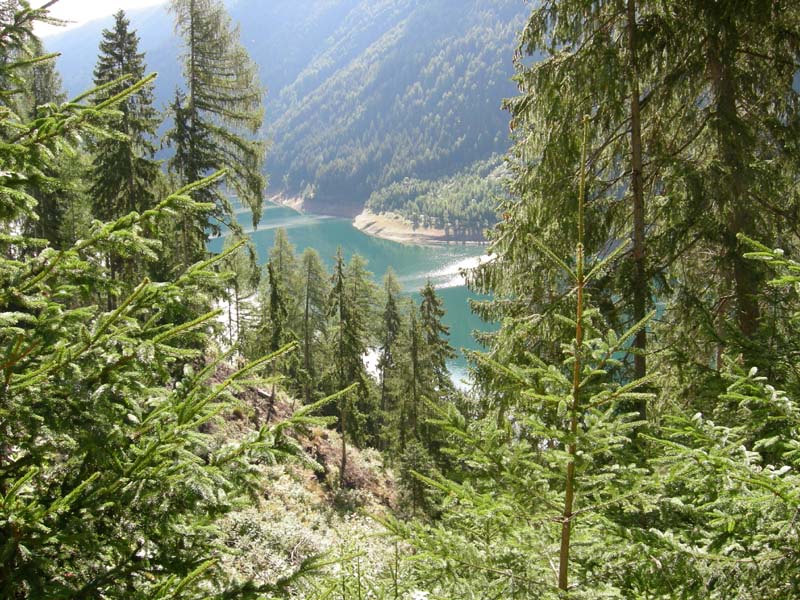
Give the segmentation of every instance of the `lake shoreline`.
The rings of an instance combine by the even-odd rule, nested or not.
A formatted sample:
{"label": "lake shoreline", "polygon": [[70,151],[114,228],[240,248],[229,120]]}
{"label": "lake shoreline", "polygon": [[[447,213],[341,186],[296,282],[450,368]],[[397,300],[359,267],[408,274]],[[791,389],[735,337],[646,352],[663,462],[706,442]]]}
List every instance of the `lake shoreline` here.
{"label": "lake shoreline", "polygon": [[407,219],[394,213],[373,213],[366,208],[353,219],[353,226],[367,235],[404,244],[431,245],[465,244],[472,245],[486,245],[487,241],[483,239],[476,239],[471,236],[453,236],[441,229],[426,227],[415,226]]}
{"label": "lake shoreline", "polygon": [[338,217],[350,219],[354,228],[369,236],[402,244],[432,246],[450,245],[454,244],[482,246],[489,244],[485,238],[478,239],[473,236],[451,235],[441,229],[415,226],[407,219],[394,213],[373,213],[367,209],[358,210],[349,205],[331,210],[329,205],[311,207],[302,196],[292,196],[279,193],[267,198],[268,201],[291,209],[301,214],[307,214]]}

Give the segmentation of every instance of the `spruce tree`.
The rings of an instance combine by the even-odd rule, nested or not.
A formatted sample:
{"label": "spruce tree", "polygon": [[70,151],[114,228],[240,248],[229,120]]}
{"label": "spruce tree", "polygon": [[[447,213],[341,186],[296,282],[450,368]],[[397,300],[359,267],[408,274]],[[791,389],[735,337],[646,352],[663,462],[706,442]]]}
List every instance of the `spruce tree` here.
{"label": "spruce tree", "polygon": [[233,209],[227,193],[234,193],[242,204],[251,210],[254,226],[260,221],[265,183],[262,171],[265,149],[263,142],[253,139],[261,126],[263,117],[262,102],[263,90],[258,81],[257,68],[240,43],[238,28],[233,26],[220,0],[171,0],[170,7],[176,18],[176,30],[183,40],[183,72],[186,91],[179,91],[172,106],[173,128],[167,136],[176,153],[169,163],[170,169],[182,182],[198,180],[218,167],[227,170],[226,189],[218,186],[198,192],[197,201],[213,204],[215,208],[204,222],[186,221],[182,222],[182,259],[185,265],[204,255],[206,228],[217,234],[223,225],[234,226]]}
{"label": "spruce tree", "polygon": [[[338,247],[331,282],[330,312],[334,319],[333,357],[335,383],[340,389],[350,385],[362,385],[363,372],[354,364],[353,355],[353,342],[352,331],[350,327],[352,308],[347,292],[347,284],[345,272],[346,266],[341,247]],[[347,450],[346,445],[349,425],[348,421],[350,402],[349,394],[345,394],[341,398],[339,404],[338,424],[341,435],[341,449],[339,479],[340,487],[344,488],[346,484],[347,462]]]}
{"label": "spruce tree", "polygon": [[[288,312],[286,306],[286,293],[281,276],[270,259],[266,265],[267,275],[267,283],[269,292],[268,301],[268,316],[266,333],[269,338],[268,348],[270,352],[275,352],[279,349],[293,336],[287,325]],[[274,382],[271,389],[269,405],[266,418],[268,423],[271,419],[276,398],[276,387]],[[273,376],[277,371],[277,363],[273,363]]]}
{"label": "spruce tree", "polygon": [[292,245],[284,228],[277,228],[275,232],[273,244],[268,253],[268,258],[276,272],[286,293],[287,326],[299,334],[302,309],[300,301],[302,295],[299,268],[294,246]]}
{"label": "spruce tree", "polygon": [[[252,484],[250,458],[268,459],[298,447],[283,435],[283,427],[258,431],[241,443],[223,444],[201,430],[227,407],[243,378],[260,381],[268,356],[215,381],[217,361],[204,359],[217,310],[189,322],[171,322],[165,317],[188,298],[216,296],[225,283],[213,266],[225,256],[192,266],[178,280],[155,283],[145,279],[110,312],[93,303],[89,287],[103,293],[115,284],[106,278],[102,257],[124,245],[133,257],[153,258],[156,241],[143,235],[160,214],[203,211],[188,195],[220,179],[218,174],[172,193],[151,209],[106,223],[95,221],[85,237],[61,251],[43,247],[17,230],[16,225],[34,214],[36,202],[25,187],[64,152],[76,152],[78,140],[107,126],[116,105],[149,81],[143,80],[111,101],[66,103],[31,121],[11,111],[0,111],[0,230],[5,232],[0,241],[0,345],[5,348],[0,377],[0,595],[4,598],[105,598],[148,599],[220,597],[276,593],[275,587],[233,582],[219,568],[221,546],[214,526],[217,518],[229,510]],[[0,38],[13,46],[29,37],[36,14],[24,2],[0,13]],[[6,81],[24,65],[16,59],[0,60],[0,80]]]}
{"label": "spruce tree", "polygon": [[[112,220],[132,212],[145,212],[156,203],[156,184],[161,174],[159,163],[153,158],[156,150],[153,141],[159,122],[153,103],[152,83],[140,88],[116,106],[120,116],[111,124],[117,135],[103,137],[94,143],[90,193],[92,199],[94,216],[102,220]],[[122,10],[114,14],[115,23],[112,29],[103,31],[99,57],[94,72],[94,84],[103,90],[99,96],[100,100],[112,97],[130,85],[144,79],[146,67],[143,54],[138,51],[138,38]],[[142,266],[113,253],[107,259],[110,279],[123,281],[130,286],[137,284],[143,274]],[[112,306],[114,301],[110,296],[109,301]]]}
{"label": "spruce tree", "polygon": [[405,392],[400,415],[400,450],[405,450],[408,438],[412,435],[414,439],[419,439],[419,410],[425,385],[425,375],[424,377],[426,355],[424,354],[425,346],[425,333],[423,329],[416,304],[412,303],[408,323],[407,372]]}
{"label": "spruce tree", "polygon": [[[153,184],[160,172],[159,163],[153,159],[156,149],[153,141],[159,122],[153,104],[153,90],[151,84],[140,88],[117,106],[119,117],[112,125],[121,135],[98,140],[94,152],[91,193],[95,203],[94,214],[104,220],[115,219],[130,212],[142,212],[152,207],[155,202]],[[100,99],[110,98],[146,75],[144,55],[138,51],[139,38],[135,31],[130,30],[130,22],[122,10],[114,14],[114,27],[103,31],[99,57],[94,72],[94,84],[99,87],[104,86]]]}
{"label": "spruce tree", "polygon": [[442,301],[436,294],[435,289],[429,280],[421,291],[420,314],[421,326],[424,333],[425,347],[424,351],[427,363],[432,372],[435,382],[441,393],[452,388],[452,383],[446,361],[453,358],[457,355],[448,340],[449,328],[442,323],[442,319],[445,314]]}
{"label": "spruce tree", "polygon": [[620,352],[646,323],[637,323],[621,336],[606,328],[598,311],[590,305],[589,283],[626,250],[624,244],[604,259],[591,263],[583,255],[585,177],[581,177],[578,200],[577,239],[573,269],[551,252],[547,256],[572,284],[568,292],[569,302],[546,315],[531,315],[531,329],[540,327],[543,334],[558,330],[562,359],[554,364],[524,353],[501,364],[486,355],[479,359],[489,368],[500,373],[507,384],[499,391],[508,396],[509,404],[486,406],[480,419],[468,420],[451,406],[441,407],[438,422],[451,435],[451,452],[463,467],[454,480],[416,474],[417,478],[451,497],[440,523],[428,526],[388,520],[389,528],[415,545],[417,552],[431,556],[427,578],[445,583],[451,594],[509,598],[620,597],[627,584],[625,551],[613,552],[625,535],[614,518],[635,505],[638,492],[646,485],[643,473],[630,462],[629,451],[637,413],[624,412],[625,403],[643,398],[637,390],[648,380],[619,383],[614,376]]}
{"label": "spruce tree", "polygon": [[657,163],[663,175],[663,189],[668,189],[670,227],[663,234],[665,255],[682,282],[668,312],[671,322],[680,325],[664,329],[665,342],[675,353],[675,362],[705,377],[710,387],[719,382],[717,373],[708,371],[709,362],[719,372],[724,352],[742,352],[745,359],[765,369],[770,366],[759,346],[758,339],[767,334],[759,293],[765,275],[761,265],[745,259],[737,236],[741,233],[770,244],[778,240],[787,250],[797,246],[795,181],[798,151],[792,141],[800,119],[794,76],[797,64],[796,42],[800,5],[782,2],[767,10],[761,2],[752,1],[735,4],[682,2],[672,6],[658,33],[663,52],[657,66],[673,84],[663,89],[654,107],[673,115],[669,128],[679,134],[663,140],[665,158]]}

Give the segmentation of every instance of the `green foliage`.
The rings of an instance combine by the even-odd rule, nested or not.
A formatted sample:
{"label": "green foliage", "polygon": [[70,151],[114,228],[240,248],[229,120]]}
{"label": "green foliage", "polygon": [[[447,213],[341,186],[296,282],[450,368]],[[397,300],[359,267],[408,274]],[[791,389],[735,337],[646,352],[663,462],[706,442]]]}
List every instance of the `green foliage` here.
{"label": "green foliage", "polygon": [[4,433],[0,487],[2,493],[3,565],[0,587],[4,596],[84,597],[92,594],[123,598],[207,597],[210,581],[219,589],[226,584],[213,559],[217,535],[213,520],[231,508],[248,477],[247,458],[291,446],[283,442],[283,428],[264,429],[243,445],[220,444],[199,430],[223,410],[240,380],[251,378],[265,360],[249,364],[220,383],[211,383],[218,363],[205,364],[199,352],[185,345],[203,340],[215,312],[186,323],[168,323],[160,317],[184,297],[209,294],[219,282],[211,261],[193,266],[175,283],[143,282],[111,313],[80,301],[87,282],[100,282],[103,268],[95,258],[97,250],[106,250],[123,240],[147,254],[149,243],[134,233],[140,220],[152,219],[158,211],[196,211],[187,188],[163,201],[156,209],[106,224],[95,222],[93,235],[60,254],[49,250],[22,261],[5,256],[0,274],[3,292],[0,299],[4,317],[0,332],[4,348],[0,427]]}
{"label": "green foliage", "polygon": [[427,481],[439,476],[435,462],[424,445],[416,440],[411,440],[400,454],[398,458],[399,483],[399,515],[413,518],[434,513],[440,499],[440,491],[437,487],[428,485]]}
{"label": "green foliage", "polygon": [[[160,121],[152,104],[152,81],[114,106],[118,113],[106,135],[96,140],[92,146],[94,156],[91,172],[92,184],[88,191],[93,203],[92,212],[95,217],[104,220],[113,220],[132,212],[144,212],[156,204],[157,182],[161,176],[160,164],[153,159],[156,150],[153,140]],[[141,81],[145,76],[144,55],[138,51],[138,36],[128,28],[130,24],[123,11],[115,13],[114,30],[104,30],[97,65],[94,71],[94,84],[103,90],[97,97],[102,100],[118,94],[133,82]],[[111,253],[107,259],[111,278],[120,280],[132,286],[138,282],[145,271],[142,267]]]}
{"label": "green foliage", "polygon": [[[152,102],[152,82],[116,105],[119,117],[112,125],[116,134],[97,141],[93,170],[93,184],[90,191],[95,203],[94,214],[101,219],[110,220],[135,211],[140,213],[152,207],[155,203],[152,185],[160,173],[159,165],[153,158],[155,147],[152,140],[159,124]],[[146,73],[144,55],[138,51],[138,35],[129,29],[130,23],[123,11],[117,11],[113,30],[104,30],[97,65],[94,71],[94,85],[103,88],[103,93],[97,96],[101,100],[112,96],[123,90],[133,82],[143,79]]]}
{"label": "green foliage", "polygon": [[[280,81],[290,72],[295,76],[276,98],[273,114],[280,115],[271,127],[275,141],[271,172],[282,175],[290,192],[301,192],[311,185],[320,204],[333,201],[361,206],[373,192],[408,178],[432,182],[452,175],[507,148],[506,123],[498,107],[502,99],[512,93],[510,59],[517,30],[521,27],[524,7],[513,1],[465,2],[446,0],[426,3],[385,1],[335,2],[328,24],[318,23],[320,3],[287,18],[285,5],[273,7],[274,18],[288,21],[302,30],[294,37],[313,47],[301,71],[285,71],[275,76]],[[310,39],[298,24],[307,22],[310,27],[333,27],[333,31]],[[469,226],[480,228],[482,223],[475,221]],[[459,217],[469,214],[465,206]],[[301,44],[298,55],[307,47]]]}
{"label": "green foliage", "polygon": [[[47,20],[43,11],[29,8],[28,3],[9,3],[0,19],[5,37],[3,55],[6,62],[2,77],[3,93],[0,103],[22,121],[44,118],[64,107],[65,97],[61,90],[61,80],[54,67],[53,57],[44,52],[40,40],[31,34],[28,28],[32,20]],[[36,171],[28,174],[26,192],[38,200],[31,214],[25,215],[21,224],[25,233],[46,240],[56,247],[62,247],[70,244],[84,233],[88,208],[84,197],[86,158],[73,152],[66,152],[42,158]]]}
{"label": "green foliage", "polygon": [[455,239],[461,238],[483,240],[484,232],[498,221],[497,206],[504,194],[503,183],[503,169],[496,164],[500,161],[493,159],[482,163],[477,163],[456,176],[443,178],[435,181],[407,178],[384,187],[370,195],[366,208],[375,213],[396,213],[411,221],[413,226],[432,227],[444,230]]}
{"label": "green foliage", "polygon": [[[274,461],[303,451],[287,431],[323,422],[309,416],[320,404],[304,408],[287,421],[264,427],[241,440],[214,438],[207,430],[229,410],[242,387],[271,383],[262,373],[286,348],[233,369],[223,365],[226,355],[214,357],[212,337],[220,310],[187,317],[187,304],[209,305],[228,284],[215,268],[240,248],[187,267],[178,279],[156,282],[144,278],[109,311],[96,304],[95,298],[119,293],[120,282],[111,278],[105,257],[115,254],[138,261],[154,260],[162,244],[153,234],[161,220],[184,215],[201,218],[210,207],[191,199],[191,195],[220,182],[221,172],[185,186],[151,207],[107,222],[92,220],[82,238],[58,250],[25,235],[18,225],[35,217],[38,202],[27,190],[47,179],[43,174],[64,155],[76,155],[85,136],[114,137],[106,126],[124,104],[152,83],[149,76],[109,96],[114,81],[70,102],[41,107],[32,121],[16,109],[15,96],[25,94],[24,88],[4,87],[0,121],[0,301],[0,433],[0,594],[5,598],[181,598],[240,597],[268,591],[231,578],[221,569],[222,547],[216,521],[252,493],[256,480],[251,461]],[[9,42],[7,58],[0,65],[0,79],[7,84],[32,62],[25,56],[33,22],[42,14],[23,3],[6,5],[0,13],[0,38]],[[300,569],[305,572],[316,564],[311,560]]]}
{"label": "green foliage", "polygon": [[[167,137],[176,153],[169,163],[171,171],[183,182],[199,180],[214,169],[223,168],[227,170],[227,185],[251,211],[254,225],[260,220],[265,183],[262,172],[265,144],[252,138],[261,126],[263,117],[262,102],[263,90],[258,82],[255,65],[240,43],[238,29],[233,27],[222,3],[215,0],[173,0],[169,6],[176,18],[176,30],[183,39],[185,94],[179,91],[171,108],[174,124]],[[202,255],[207,228],[218,234],[222,225],[235,226],[233,211],[227,193],[217,186],[199,191],[198,201],[216,204],[211,220],[182,223],[183,263],[191,262]]]}

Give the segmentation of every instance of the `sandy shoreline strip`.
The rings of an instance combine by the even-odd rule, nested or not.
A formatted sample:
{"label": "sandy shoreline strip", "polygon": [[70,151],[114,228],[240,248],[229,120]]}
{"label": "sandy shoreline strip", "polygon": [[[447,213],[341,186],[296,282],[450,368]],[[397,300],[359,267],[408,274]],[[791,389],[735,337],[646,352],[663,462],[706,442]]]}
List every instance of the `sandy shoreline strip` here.
{"label": "sandy shoreline strip", "polygon": [[456,243],[483,244],[485,240],[471,239],[464,239],[447,235],[443,229],[420,227],[414,228],[410,221],[394,213],[375,214],[365,209],[353,219],[353,226],[366,234],[376,237],[406,244],[433,245]]}
{"label": "sandy shoreline strip", "polygon": [[304,200],[302,196],[288,196],[278,193],[266,198],[268,202],[287,207],[300,213],[304,213]]}
{"label": "sandy shoreline strip", "polygon": [[[443,229],[439,229],[419,226],[415,229],[411,222],[403,217],[394,213],[386,213],[376,214],[364,209],[352,219],[352,223],[355,228],[368,235],[404,244],[433,245],[460,243],[485,245],[486,241],[482,239],[466,238],[448,236]],[[276,194],[268,198],[268,201],[290,208],[300,213],[318,214],[318,210],[309,211],[303,198],[299,196],[288,196],[281,194]]]}

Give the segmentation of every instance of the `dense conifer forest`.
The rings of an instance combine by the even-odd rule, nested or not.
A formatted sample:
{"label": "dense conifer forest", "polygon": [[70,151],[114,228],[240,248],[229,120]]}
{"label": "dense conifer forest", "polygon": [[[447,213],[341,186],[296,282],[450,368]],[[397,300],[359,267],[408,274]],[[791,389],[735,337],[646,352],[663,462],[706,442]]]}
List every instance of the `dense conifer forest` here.
{"label": "dense conifer forest", "polygon": [[[800,241],[798,237],[800,5],[786,1],[545,0],[520,6],[508,0],[472,4],[445,21],[432,18],[445,2],[315,3],[307,18],[332,36],[331,62],[359,44],[337,33],[345,20],[366,36],[389,15],[411,11],[395,34],[413,48],[464,19],[486,24],[460,40],[501,76],[500,61],[514,61],[514,85],[503,102],[511,140],[491,139],[457,171],[436,169],[438,158],[465,151],[454,123],[482,120],[475,83],[418,79],[412,98],[397,94],[397,110],[382,111],[355,94],[354,80],[381,91],[383,71],[330,79],[305,103],[280,94],[295,141],[270,150],[263,141],[265,90],[232,8],[217,0],[169,0],[179,77],[164,113],[157,108],[156,81],[136,27],[121,9],[95,41],[86,90],[69,94],[35,27],[54,19],[25,0],[0,1],[0,595],[9,599],[529,599],[636,598],[788,599],[800,597]],[[477,334],[484,348],[470,353],[470,387],[456,385],[442,293],[430,282],[413,295],[390,268],[377,281],[365,257],[340,249],[330,258],[295,246],[280,227],[263,262],[237,213],[262,222],[270,155],[306,185],[314,168],[315,193],[336,202],[344,179],[360,189],[375,211],[399,213],[422,225],[488,229],[488,258],[463,273],[476,295],[471,308],[496,327]],[[357,120],[361,146],[336,146],[341,114]],[[427,101],[446,104],[454,117],[446,132],[425,119]],[[454,73],[463,62],[455,44],[434,55]],[[511,15],[522,11],[514,47],[504,46]],[[393,54],[392,69],[424,61],[423,51],[406,62]],[[381,36],[369,50],[379,54],[389,47]],[[209,251],[210,238],[224,238],[221,252]],[[282,67],[305,64],[300,57],[286,57]],[[413,157],[426,157],[424,175]]]}

